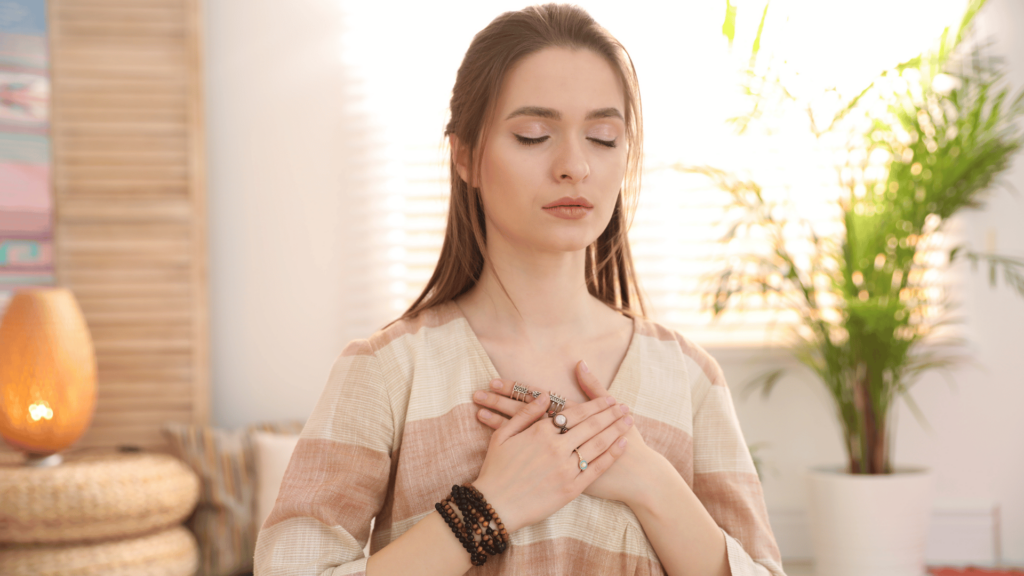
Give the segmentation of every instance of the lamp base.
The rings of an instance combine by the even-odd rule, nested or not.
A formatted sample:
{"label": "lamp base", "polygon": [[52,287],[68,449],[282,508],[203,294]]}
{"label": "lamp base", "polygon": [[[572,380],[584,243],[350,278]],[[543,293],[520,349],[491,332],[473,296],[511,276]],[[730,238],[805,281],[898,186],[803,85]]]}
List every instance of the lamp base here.
{"label": "lamp base", "polygon": [[28,453],[24,465],[26,466],[43,468],[56,466],[62,463],[63,459],[59,453],[45,455]]}

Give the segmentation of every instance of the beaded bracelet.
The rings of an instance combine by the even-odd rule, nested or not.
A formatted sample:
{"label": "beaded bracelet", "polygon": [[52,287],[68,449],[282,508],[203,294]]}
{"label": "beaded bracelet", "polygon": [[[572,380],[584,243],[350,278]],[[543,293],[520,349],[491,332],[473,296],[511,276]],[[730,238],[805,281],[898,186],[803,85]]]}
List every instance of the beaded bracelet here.
{"label": "beaded bracelet", "polygon": [[[509,536],[502,522],[491,505],[487,503],[483,495],[470,484],[466,482],[463,486],[453,485],[451,493],[444,500],[435,504],[435,508],[470,555],[472,565],[481,566],[486,562],[488,555],[500,554],[508,548]],[[462,515],[462,521],[452,508],[452,502],[457,506]]]}

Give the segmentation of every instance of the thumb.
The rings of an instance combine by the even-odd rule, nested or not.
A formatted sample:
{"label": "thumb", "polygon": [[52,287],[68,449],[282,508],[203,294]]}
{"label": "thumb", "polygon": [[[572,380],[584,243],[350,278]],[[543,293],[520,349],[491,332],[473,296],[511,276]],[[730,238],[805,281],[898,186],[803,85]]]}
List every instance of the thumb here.
{"label": "thumb", "polygon": [[579,385],[584,392],[591,399],[608,396],[609,395],[606,388],[590,370],[585,361],[581,360],[576,364],[576,374]]}

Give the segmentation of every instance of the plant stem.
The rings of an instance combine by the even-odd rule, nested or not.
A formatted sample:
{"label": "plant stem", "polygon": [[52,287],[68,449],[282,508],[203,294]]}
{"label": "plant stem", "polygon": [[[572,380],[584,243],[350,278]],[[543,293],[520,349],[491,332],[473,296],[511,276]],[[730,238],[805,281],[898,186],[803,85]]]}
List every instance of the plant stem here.
{"label": "plant stem", "polygon": [[851,473],[880,474],[884,472],[885,464],[885,431],[884,414],[880,418],[870,392],[871,382],[871,369],[863,362],[859,362],[854,377],[854,401],[861,416],[860,429],[860,443],[859,458],[851,453]]}

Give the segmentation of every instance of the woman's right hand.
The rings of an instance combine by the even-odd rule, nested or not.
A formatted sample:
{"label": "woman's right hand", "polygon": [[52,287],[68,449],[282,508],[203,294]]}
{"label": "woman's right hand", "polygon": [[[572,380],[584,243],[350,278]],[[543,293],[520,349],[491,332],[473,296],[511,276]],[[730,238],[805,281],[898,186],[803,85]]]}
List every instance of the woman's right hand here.
{"label": "woman's right hand", "polygon": [[[487,453],[478,478],[472,483],[485,497],[500,517],[509,533],[543,520],[576,498],[587,486],[604,473],[625,450],[626,440],[623,436],[632,423],[615,404],[614,399],[607,395],[563,410],[570,429],[565,435],[544,415],[549,403],[542,400],[524,404],[522,409],[492,434]],[[581,471],[577,455],[573,450],[577,448],[589,465]]]}

